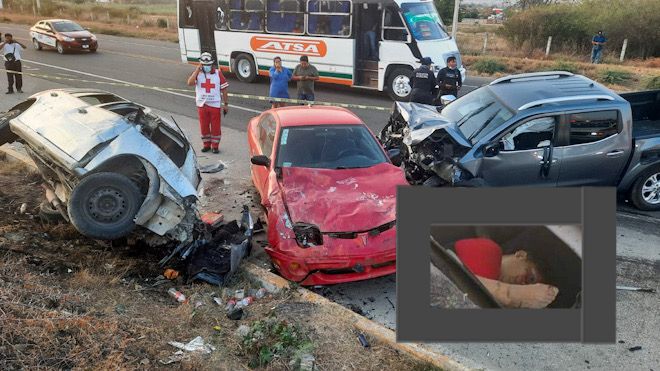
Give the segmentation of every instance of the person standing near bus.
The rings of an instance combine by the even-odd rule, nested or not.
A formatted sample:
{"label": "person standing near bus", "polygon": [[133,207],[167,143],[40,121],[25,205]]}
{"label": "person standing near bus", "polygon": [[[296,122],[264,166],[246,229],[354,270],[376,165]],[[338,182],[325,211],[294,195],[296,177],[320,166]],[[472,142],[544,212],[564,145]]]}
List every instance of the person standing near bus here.
{"label": "person standing near bus", "polygon": [[449,56],[446,61],[447,66],[439,71],[437,77],[437,83],[440,89],[440,95],[452,95],[457,98],[458,96],[458,91],[462,86],[462,77],[460,72],[457,67],[456,57],[452,56]]}
{"label": "person standing near bus", "polygon": [[213,153],[219,153],[219,145],[221,137],[221,107],[224,114],[226,115],[228,111],[228,84],[223,74],[216,68],[212,55],[207,52],[203,52],[200,57],[200,63],[188,79],[187,84],[190,86],[195,86],[196,98],[196,104],[198,111],[201,135],[203,143],[202,153],[212,150]]}
{"label": "person standing near bus", "polygon": [[410,95],[410,102],[425,104],[429,105],[433,103],[435,87],[436,87],[436,82],[435,77],[431,68],[432,62],[431,58],[425,57],[421,59],[421,66],[412,72],[411,85],[412,91]]}
{"label": "person standing near bus", "polygon": [[309,63],[308,57],[304,55],[300,57],[300,63],[295,68],[293,74],[293,80],[297,80],[297,99],[314,102],[315,98],[314,87],[314,82],[320,79],[318,70],[314,66]]}
{"label": "person standing near bus", "polygon": [[[269,96],[273,98],[282,98],[289,99],[288,84],[292,77],[291,71],[287,68],[282,66],[281,58],[278,56],[273,59],[274,65],[269,69],[270,77],[270,87]],[[278,102],[271,99],[272,108],[276,108],[285,106],[285,102]]]}

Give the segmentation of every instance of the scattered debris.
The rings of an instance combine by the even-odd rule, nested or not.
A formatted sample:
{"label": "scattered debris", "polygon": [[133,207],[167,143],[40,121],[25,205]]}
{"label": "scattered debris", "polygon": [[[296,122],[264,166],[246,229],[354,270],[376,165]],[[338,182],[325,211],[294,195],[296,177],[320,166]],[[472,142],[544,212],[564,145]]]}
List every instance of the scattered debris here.
{"label": "scattered debris", "polygon": [[228,167],[221,161],[216,162],[218,163],[201,166],[200,167],[200,172],[203,173],[215,173],[219,172],[223,170]]}
{"label": "scattered debris", "polygon": [[636,346],[628,348],[629,351],[632,352],[637,351],[642,349],[642,347],[640,346]]}
{"label": "scattered debris", "polygon": [[240,289],[235,291],[234,296],[236,299],[241,300],[245,297],[244,294],[244,289]]}
{"label": "scattered debris", "polygon": [[182,303],[187,301],[187,300],[184,294],[178,291],[174,288],[170,288],[168,291],[168,294],[177,300],[177,302]]}
{"label": "scattered debris", "polygon": [[219,326],[217,325],[212,328],[216,331],[220,331],[223,329]]}
{"label": "scattered debris", "polygon": [[616,290],[633,291],[646,292],[651,293],[655,293],[656,291],[655,289],[651,288],[641,288],[637,287],[621,286],[616,286]]}
{"label": "scattered debris", "polygon": [[163,274],[164,277],[170,280],[174,280],[175,279],[179,276],[179,272],[173,269],[169,268],[165,270]]}
{"label": "scattered debris", "polygon": [[21,214],[25,214],[25,213],[27,209],[27,205],[26,203],[22,203],[19,209],[19,213]]}
{"label": "scattered debris", "polygon": [[178,342],[172,341],[168,342],[168,344],[182,350],[189,352],[199,352],[209,354],[216,349],[211,344],[206,344],[201,336],[198,336],[186,344]]}
{"label": "scattered debris", "polygon": [[219,226],[224,220],[224,215],[220,213],[210,212],[209,212],[202,215],[201,220],[205,223],[214,228]]}
{"label": "scattered debris", "polygon": [[619,339],[618,343],[622,344],[626,342],[624,340],[620,340]]}
{"label": "scattered debris", "polygon": [[232,320],[238,320],[242,319],[245,314],[244,310],[241,308],[232,308],[227,315],[228,318]]}
{"label": "scattered debris", "polygon": [[241,300],[236,303],[235,307],[237,308],[241,308],[246,307],[254,302],[254,301],[253,297],[249,296]]}
{"label": "scattered debris", "polygon": [[268,291],[264,288],[260,288],[254,295],[257,299],[261,299],[265,297],[268,293]]}
{"label": "scattered debris", "polygon": [[222,305],[222,301],[221,299],[217,297],[213,297],[213,300],[216,304],[220,306]]}
{"label": "scattered debris", "polygon": [[370,347],[370,345],[366,338],[364,334],[360,333],[358,335],[358,339],[361,345],[366,348]]}

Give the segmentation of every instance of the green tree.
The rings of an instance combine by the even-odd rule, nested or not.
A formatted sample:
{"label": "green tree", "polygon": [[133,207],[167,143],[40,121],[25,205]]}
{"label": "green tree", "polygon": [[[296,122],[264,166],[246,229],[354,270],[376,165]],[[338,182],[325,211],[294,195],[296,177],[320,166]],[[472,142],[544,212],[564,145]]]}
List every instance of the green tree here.
{"label": "green tree", "polygon": [[[451,25],[453,21],[453,16],[455,3],[454,0],[434,0],[435,5],[442,20],[445,25]],[[463,19],[463,14],[464,9],[459,9],[459,22]]]}

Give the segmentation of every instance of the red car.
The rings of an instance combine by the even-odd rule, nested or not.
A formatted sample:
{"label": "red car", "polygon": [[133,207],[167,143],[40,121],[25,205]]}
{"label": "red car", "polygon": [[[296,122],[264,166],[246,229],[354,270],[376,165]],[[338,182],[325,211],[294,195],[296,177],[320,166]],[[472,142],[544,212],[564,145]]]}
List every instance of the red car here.
{"label": "red car", "polygon": [[61,55],[69,51],[85,51],[96,52],[98,47],[98,42],[96,36],[86,29],[74,22],[68,20],[58,19],[52,19],[50,20],[43,20],[36,23],[30,30],[30,36],[35,49],[40,50],[45,46],[55,48]]}
{"label": "red car", "polygon": [[267,212],[269,245],[266,249],[276,269],[286,278],[304,285],[323,285],[368,279],[394,273],[396,253],[396,186],[407,184],[403,170],[391,162],[398,162],[398,156],[394,154],[391,160],[367,126],[353,113],[345,109],[332,107],[304,107],[300,106],[269,110],[252,119],[248,126],[248,141],[252,164],[251,169],[253,182],[261,197],[261,202]]}

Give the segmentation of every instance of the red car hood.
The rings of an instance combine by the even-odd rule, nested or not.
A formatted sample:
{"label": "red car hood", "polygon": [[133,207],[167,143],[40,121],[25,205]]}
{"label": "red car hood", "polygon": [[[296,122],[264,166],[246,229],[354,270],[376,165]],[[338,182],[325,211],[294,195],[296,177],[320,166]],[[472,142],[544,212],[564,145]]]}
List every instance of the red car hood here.
{"label": "red car hood", "polygon": [[396,186],[408,184],[401,169],[388,163],[383,163],[369,168],[337,170],[287,167],[282,169],[282,189],[292,222],[303,222],[317,225],[322,232],[357,232],[369,230],[392,221],[396,219]]}
{"label": "red car hood", "polygon": [[75,38],[91,38],[92,34],[89,31],[85,30],[83,31],[64,32],[60,32],[62,35]]}

